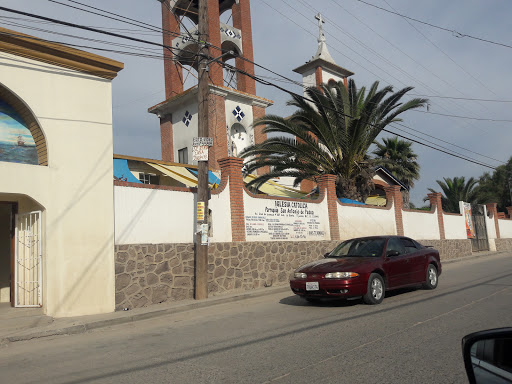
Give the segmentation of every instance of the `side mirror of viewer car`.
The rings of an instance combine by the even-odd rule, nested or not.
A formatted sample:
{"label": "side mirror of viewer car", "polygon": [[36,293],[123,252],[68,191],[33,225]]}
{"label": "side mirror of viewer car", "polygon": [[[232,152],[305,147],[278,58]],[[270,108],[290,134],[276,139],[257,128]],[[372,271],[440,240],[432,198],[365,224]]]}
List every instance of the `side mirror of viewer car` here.
{"label": "side mirror of viewer car", "polygon": [[464,362],[467,375],[470,383],[475,384],[494,383],[499,384],[512,383],[512,328],[501,328],[482,331],[470,334],[466,336],[462,339],[462,346]]}

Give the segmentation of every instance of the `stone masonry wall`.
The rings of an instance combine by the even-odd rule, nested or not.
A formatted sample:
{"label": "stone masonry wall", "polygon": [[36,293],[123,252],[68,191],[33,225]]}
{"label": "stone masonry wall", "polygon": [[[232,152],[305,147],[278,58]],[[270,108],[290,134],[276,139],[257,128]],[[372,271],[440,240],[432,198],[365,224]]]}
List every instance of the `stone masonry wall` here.
{"label": "stone masonry wall", "polygon": [[440,255],[442,261],[464,257],[472,255],[472,245],[470,239],[449,239],[445,240],[419,240],[420,243],[426,246],[432,246],[439,251]]}
{"label": "stone masonry wall", "polygon": [[149,305],[163,302],[169,300],[181,300],[193,298],[194,286],[194,244],[159,244],[157,245],[120,245],[115,247],[116,295],[116,309],[144,307]]}
{"label": "stone masonry wall", "polygon": [[[253,242],[215,243],[209,246],[208,269],[208,287],[210,295],[249,290],[267,286],[286,285],[291,274],[298,266],[311,261],[321,259],[325,253],[333,249],[340,241],[319,241],[317,242]],[[126,245],[116,246],[116,309],[143,307],[171,300],[193,299],[194,290],[194,244],[159,244],[157,245]],[[422,245],[430,245],[439,250],[442,261],[471,255],[471,240],[421,240]],[[497,239],[497,247],[512,246],[512,239]]]}
{"label": "stone masonry wall", "polygon": [[496,249],[498,252],[503,251],[512,251],[512,239],[506,238],[508,239],[495,239]]}
{"label": "stone masonry wall", "polygon": [[236,243],[220,243],[212,244],[209,248],[209,264],[208,268],[209,276],[208,281],[210,294],[226,293],[235,290],[249,290],[267,286],[288,284],[290,274],[302,264],[315,260],[321,259],[325,253],[331,251],[340,241],[318,241],[316,242],[258,242]]}
{"label": "stone masonry wall", "polygon": [[[171,300],[193,299],[194,287],[194,244],[170,244],[142,245],[121,245],[115,247],[116,285],[116,309],[143,307]],[[290,273],[301,264],[322,258],[325,253],[333,249],[340,242],[336,241],[321,241],[317,242],[286,242],[216,243],[209,246],[208,269],[209,275],[208,282],[210,295],[235,291],[249,290],[270,285],[287,284]]]}

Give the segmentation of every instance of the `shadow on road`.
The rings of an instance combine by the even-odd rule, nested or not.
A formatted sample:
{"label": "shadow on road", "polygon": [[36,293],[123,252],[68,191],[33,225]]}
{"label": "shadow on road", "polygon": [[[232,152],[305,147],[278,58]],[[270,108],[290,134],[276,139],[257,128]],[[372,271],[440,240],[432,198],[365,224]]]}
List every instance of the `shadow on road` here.
{"label": "shadow on road", "polygon": [[341,299],[337,298],[331,299],[330,298],[324,299],[320,299],[313,301],[308,301],[305,299],[296,295],[292,296],[289,296],[280,300],[279,303],[281,304],[295,306],[310,306],[327,307],[331,308],[336,307],[349,307],[357,305],[362,303],[362,300],[360,298],[350,299]]}
{"label": "shadow on road", "polygon": [[[295,306],[313,306],[334,308],[339,307],[350,307],[358,305],[363,304],[362,298],[353,298],[349,299],[335,298],[320,298],[311,300],[307,300],[304,298],[297,295],[293,295],[282,299],[278,302],[281,304]],[[385,298],[390,298],[415,291],[420,289],[417,287],[408,287],[386,292]]]}

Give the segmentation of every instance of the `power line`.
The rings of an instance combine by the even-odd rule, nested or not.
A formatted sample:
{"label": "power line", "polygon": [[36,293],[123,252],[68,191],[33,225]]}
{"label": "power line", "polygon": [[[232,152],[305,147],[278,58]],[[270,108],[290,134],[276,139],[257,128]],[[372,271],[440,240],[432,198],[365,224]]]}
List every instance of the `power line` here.
{"label": "power line", "polygon": [[[141,42],[146,44],[157,45],[169,49],[170,47],[160,44],[116,34],[78,25],[36,15],[34,15],[24,12],[9,9],[4,7],[0,7],[0,10],[17,13],[27,16],[34,17],[40,19],[81,29],[90,30],[94,32],[101,33],[125,39]],[[277,85],[261,79],[254,75],[248,73],[221,61],[222,60],[207,57],[209,60],[217,62],[222,66],[241,73],[252,78],[256,81],[265,85],[269,85],[274,87],[291,95],[299,97],[305,100],[312,101],[305,97],[294,92],[288,90]],[[466,157],[460,156],[420,142],[402,135],[397,135],[410,140],[455,157],[463,159],[479,165],[494,169],[494,167],[487,165]],[[383,131],[395,134],[395,133],[385,129]],[[351,116],[343,114],[344,116],[352,118]]]}
{"label": "power line", "polygon": [[389,10],[367,2],[362,0],[356,0],[367,5],[395,15],[432,27],[438,29],[449,32],[458,38],[462,38],[466,37],[472,39],[509,48],[512,48],[512,46],[505,44],[489,40],[458,32],[458,31],[438,26],[418,19],[413,18],[397,12]]}
{"label": "power line", "polygon": [[[462,159],[475,164],[492,169],[496,169],[496,167],[483,163],[471,158],[452,153],[447,151],[419,141],[411,138],[386,129],[381,130],[390,133],[427,147],[457,158]],[[258,77],[236,68],[217,59],[212,59],[215,61],[224,66],[229,67],[245,75],[250,77],[259,82],[265,85],[271,86],[289,94],[296,97],[301,98],[306,101],[313,102],[314,101],[304,96],[288,90],[275,84],[269,82],[258,78]],[[340,112],[328,107],[325,108],[346,117],[353,118],[352,116]],[[372,126],[374,124],[368,124]]]}
{"label": "power line", "polygon": [[480,121],[501,122],[512,122],[512,120],[506,119],[501,119],[481,118],[464,116],[447,114],[433,112],[417,110],[413,112],[423,113],[427,114],[444,116],[463,119],[475,120]]}
{"label": "power line", "polygon": [[[391,65],[410,78],[414,81],[416,81],[423,85],[426,89],[434,92],[436,91],[429,86],[395,65],[390,62],[387,59],[380,55],[372,49],[368,47],[358,39],[338,26],[336,22],[331,21],[329,22],[342,32],[347,34],[353,38],[357,42],[365,48],[373,52]],[[284,1],[285,4],[303,17],[307,20],[314,24],[314,22],[308,17]],[[308,7],[316,13],[319,11],[303,1],[299,0],[300,3]],[[383,71],[387,74],[400,82],[400,83],[404,84],[404,83],[389,73],[390,72]],[[465,111],[468,111],[467,108],[461,106],[454,102],[452,103],[456,106],[459,107]],[[474,124],[468,121],[465,124],[473,126],[474,128],[478,128]],[[442,105],[438,106],[443,110],[449,112],[449,110]],[[328,34],[332,36],[338,41],[345,45],[344,43],[340,41],[337,37],[327,32]],[[454,61],[438,47],[433,43],[431,43],[453,61]],[[285,16],[286,17],[295,24],[299,25],[289,18],[289,17]],[[357,54],[365,59],[365,60],[370,61],[362,56]],[[457,125],[460,122],[454,121]],[[447,83],[450,87],[454,88],[454,87]],[[448,118],[450,114],[446,114]],[[427,40],[429,39],[425,36],[424,36]],[[278,12],[275,8],[271,7]],[[416,29],[413,25],[412,27]],[[462,94],[464,93],[458,91]],[[304,29],[303,27],[300,28]]]}
{"label": "power line", "polygon": [[430,95],[425,95],[410,93],[410,95],[431,98],[454,99],[460,100],[475,101],[485,102],[506,103],[512,103],[512,100],[487,99],[479,98],[458,97],[450,96]]}
{"label": "power line", "polygon": [[[449,55],[436,44],[422,32],[412,24],[406,19],[407,23],[426,39],[426,40],[436,48],[445,56],[457,66],[473,80],[477,82],[484,88],[496,96],[496,95],[492,90],[487,87],[487,85],[480,81],[478,77],[474,76],[470,73],[463,67],[459,64]],[[386,1],[388,0],[384,0],[384,1],[387,5],[393,9],[395,9]]]}

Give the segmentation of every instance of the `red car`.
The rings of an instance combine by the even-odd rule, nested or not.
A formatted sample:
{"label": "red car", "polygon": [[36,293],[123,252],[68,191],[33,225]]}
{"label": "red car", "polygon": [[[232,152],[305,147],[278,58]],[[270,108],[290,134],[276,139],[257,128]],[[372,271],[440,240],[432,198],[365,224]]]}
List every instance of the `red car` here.
{"label": "red car", "polygon": [[377,236],[352,239],[342,242],[332,252],[325,254],[325,259],[312,262],[302,266],[295,271],[290,283],[293,292],[309,301],[316,301],[321,298],[338,298],[363,297],[364,302],[368,304],[380,304],[385,296],[385,291],[394,289],[422,284],[425,289],[435,289],[438,284],[438,276],[442,273],[442,268],[439,254],[437,250],[424,246],[409,238],[401,236]]}

